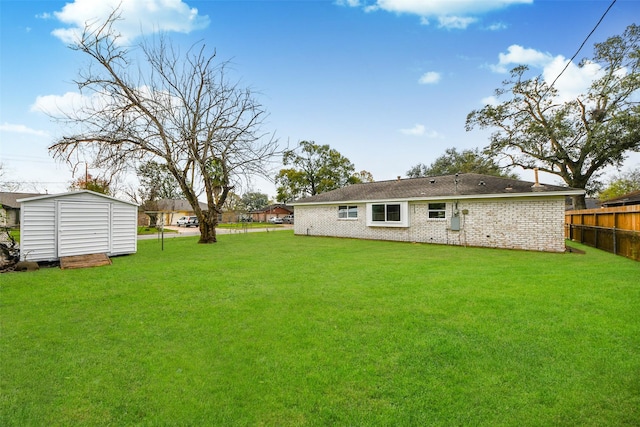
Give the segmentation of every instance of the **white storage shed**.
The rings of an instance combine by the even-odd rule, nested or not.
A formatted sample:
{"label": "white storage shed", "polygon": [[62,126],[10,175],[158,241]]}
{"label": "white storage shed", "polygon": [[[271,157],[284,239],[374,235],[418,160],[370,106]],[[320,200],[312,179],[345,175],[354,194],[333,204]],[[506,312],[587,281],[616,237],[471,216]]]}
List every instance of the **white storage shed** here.
{"label": "white storage shed", "polygon": [[132,203],[87,190],[82,191],[33,197],[17,200],[21,203],[20,244],[20,259],[28,261],[57,261],[62,257],[101,253],[111,256],[135,253],[137,249],[137,205]]}

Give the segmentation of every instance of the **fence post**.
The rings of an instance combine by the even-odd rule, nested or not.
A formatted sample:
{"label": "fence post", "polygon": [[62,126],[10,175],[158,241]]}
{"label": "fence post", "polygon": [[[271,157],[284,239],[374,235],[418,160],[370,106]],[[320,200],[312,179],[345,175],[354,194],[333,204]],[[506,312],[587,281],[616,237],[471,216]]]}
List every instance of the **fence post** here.
{"label": "fence post", "polygon": [[613,232],[613,254],[616,254],[617,256],[617,250],[616,233],[616,229],[614,225]]}

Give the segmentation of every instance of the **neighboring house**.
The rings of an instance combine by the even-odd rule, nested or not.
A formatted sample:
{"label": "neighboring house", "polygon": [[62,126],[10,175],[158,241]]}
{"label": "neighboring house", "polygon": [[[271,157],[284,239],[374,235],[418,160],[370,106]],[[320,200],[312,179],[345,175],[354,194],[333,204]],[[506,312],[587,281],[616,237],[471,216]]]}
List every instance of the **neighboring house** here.
{"label": "neighboring house", "polygon": [[253,222],[267,222],[271,217],[281,218],[294,213],[293,207],[285,204],[274,204],[265,207],[261,209],[252,211],[249,214]]}
{"label": "neighboring house", "polygon": [[[179,218],[183,216],[192,216],[196,214],[188,201],[183,199],[162,199],[155,202],[154,208],[149,212],[147,214],[152,212],[158,215],[158,223],[162,222],[165,225],[176,225]],[[199,201],[200,208],[203,210],[208,210],[207,204]]]}
{"label": "neighboring house", "polygon": [[[600,206],[600,202],[597,198],[587,197],[586,196],[585,201],[586,209],[592,209],[599,208]],[[573,199],[570,197],[566,197],[566,203],[565,210],[570,211],[571,211],[575,210],[573,204]]]}
{"label": "neighboring house", "polygon": [[621,206],[636,205],[640,204],[640,191],[634,191],[615,198],[609,199],[602,202],[601,205],[603,207],[614,207]]}
{"label": "neighboring house", "polygon": [[4,192],[0,192],[0,226],[5,227],[17,227],[20,223],[20,203],[16,200],[29,197],[39,196],[41,194],[35,193],[26,193]]}
{"label": "neighboring house", "polygon": [[55,261],[63,257],[80,255],[104,253],[109,256],[135,253],[137,249],[137,205],[132,203],[87,190],[77,192],[31,197],[18,200],[21,204],[20,245],[20,259],[31,261]]}
{"label": "neighboring house", "polygon": [[[187,200],[181,199],[162,199],[152,203],[148,201],[147,207],[153,206],[153,209],[143,210],[143,215],[138,218],[138,225],[144,226],[148,226],[150,222],[150,214],[158,214],[158,223],[162,220],[164,225],[177,225],[177,220],[184,216],[194,216],[195,212]],[[218,222],[238,222],[241,213],[233,211],[228,211],[218,215]],[[208,205],[203,202],[198,202],[202,211],[208,211]]]}
{"label": "neighboring house", "polygon": [[584,190],[535,183],[512,179],[476,174],[461,174],[356,184],[292,202],[295,209],[294,233],[298,235],[325,236],[416,242],[557,252],[565,251],[564,223],[565,197],[584,194]]}

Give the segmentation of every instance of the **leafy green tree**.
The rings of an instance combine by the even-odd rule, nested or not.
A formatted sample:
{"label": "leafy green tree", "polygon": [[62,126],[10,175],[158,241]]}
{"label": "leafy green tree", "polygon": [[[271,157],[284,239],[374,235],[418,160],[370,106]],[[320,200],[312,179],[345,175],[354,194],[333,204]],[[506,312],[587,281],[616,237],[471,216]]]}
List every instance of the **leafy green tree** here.
{"label": "leafy green tree", "polygon": [[445,154],[439,157],[428,166],[421,163],[417,164],[407,171],[407,176],[411,178],[429,176],[445,175],[459,173],[474,173],[513,178],[517,178],[518,176],[497,164],[494,160],[482,154],[477,148],[472,150],[468,149],[458,153],[457,149],[452,147],[445,150]]}
{"label": "leafy green tree", "polygon": [[94,177],[90,174],[86,174],[86,176],[79,177],[75,180],[70,183],[69,190],[72,191],[85,190],[89,190],[94,192],[103,194],[110,195],[110,182],[105,178],[98,177]]}
{"label": "leafy green tree", "polygon": [[352,184],[362,182],[360,177],[355,172],[355,167],[351,161],[342,155],[336,149],[331,149],[329,145],[319,145],[311,141],[301,141],[296,149],[285,151],[283,157],[283,166],[291,166],[280,170],[276,177],[277,191],[277,201],[285,202],[302,197],[314,195],[346,186]]}
{"label": "leafy green tree", "polygon": [[183,197],[178,183],[164,163],[160,163],[153,161],[149,161],[140,165],[137,169],[137,173],[140,184],[138,191],[139,202],[150,218],[150,226],[156,226],[158,217],[157,213],[158,209],[158,201],[164,199],[177,199]]}
{"label": "leafy green tree", "polygon": [[636,191],[640,191],[640,168],[635,168],[637,169],[622,173],[611,179],[605,189],[598,194],[598,198],[602,201],[619,197],[625,194]]}
{"label": "leafy green tree", "polygon": [[373,182],[375,181],[373,176],[371,172],[365,170],[361,170],[361,171],[354,174],[355,179],[359,180],[360,182],[365,183]]}
{"label": "leafy green tree", "polygon": [[245,208],[240,196],[239,197],[236,193],[230,192],[223,206],[223,210],[226,212],[237,212],[244,211]]}
{"label": "leafy green tree", "polygon": [[241,199],[242,205],[247,212],[261,209],[269,205],[269,199],[267,194],[256,192],[249,192],[242,195]]}
{"label": "leafy green tree", "polygon": [[[482,109],[473,111],[467,116],[466,125],[468,131],[476,127],[497,129],[490,137],[490,145],[485,149],[489,155],[506,157],[512,166],[519,166],[528,169],[538,168],[542,171],[559,176],[568,186],[589,190],[595,178],[605,166],[620,166],[629,151],[640,151],[640,106],[637,101],[638,91],[640,87],[640,51],[638,43],[640,36],[640,28],[634,24],[627,27],[622,36],[615,36],[595,45],[594,56],[591,61],[582,61],[581,66],[599,64],[603,75],[594,81],[586,93],[570,101],[562,102],[556,89],[539,76],[532,78],[524,78],[528,69],[525,65],[514,68],[511,72],[511,79],[504,82],[502,89],[496,90],[497,98],[506,95],[508,99],[497,105],[487,105]],[[580,209],[585,207],[584,195],[574,198],[574,207]]]}
{"label": "leafy green tree", "polygon": [[149,161],[140,165],[137,169],[137,174],[140,181],[140,186],[138,191],[143,201],[151,200],[170,199],[177,199],[183,197],[180,187],[177,181],[170,172],[166,164],[153,161]]}

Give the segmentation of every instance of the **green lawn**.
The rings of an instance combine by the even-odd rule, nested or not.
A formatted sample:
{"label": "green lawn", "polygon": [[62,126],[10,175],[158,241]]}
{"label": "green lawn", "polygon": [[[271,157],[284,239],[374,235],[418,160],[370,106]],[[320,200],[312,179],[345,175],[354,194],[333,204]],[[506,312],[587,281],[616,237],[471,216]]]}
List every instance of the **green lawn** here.
{"label": "green lawn", "polygon": [[166,227],[162,230],[157,229],[159,228],[154,227],[142,226],[138,226],[137,229],[137,234],[140,235],[147,235],[158,234],[162,232],[167,233],[177,233],[177,231]]}
{"label": "green lawn", "polygon": [[114,258],[111,266],[77,270],[42,269],[33,273],[15,273],[0,275],[0,426],[143,425],[257,425],[280,426],[372,425],[599,426],[640,425],[640,263],[575,244],[587,254],[550,254],[487,249],[295,236],[289,231],[273,232],[221,235],[216,245],[196,245],[197,237],[169,239],[162,250],[157,240],[140,241],[136,255]]}
{"label": "green lawn", "polygon": [[[240,230],[259,228],[282,228],[282,225],[276,225],[268,223],[253,222],[249,223],[222,223],[218,224],[217,228],[229,229],[242,231]],[[154,227],[138,226],[137,229],[137,235],[144,235],[157,234],[161,231]],[[174,229],[165,227],[164,229],[164,233],[178,233],[179,231]],[[19,238],[19,230],[18,232],[18,240]],[[189,231],[189,228],[184,229]],[[196,230],[195,228],[192,230]]]}
{"label": "green lawn", "polygon": [[266,228],[281,228],[284,226],[281,224],[274,224],[266,222],[239,222],[235,223],[219,223],[216,228],[235,229],[245,229]]}

